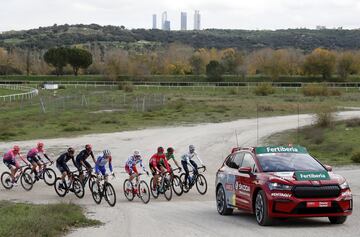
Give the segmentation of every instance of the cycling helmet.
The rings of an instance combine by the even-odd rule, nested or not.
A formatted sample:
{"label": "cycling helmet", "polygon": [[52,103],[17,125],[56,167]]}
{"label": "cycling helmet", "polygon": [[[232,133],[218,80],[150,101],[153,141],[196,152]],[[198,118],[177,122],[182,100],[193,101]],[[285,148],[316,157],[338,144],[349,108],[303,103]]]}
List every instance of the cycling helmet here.
{"label": "cycling helmet", "polygon": [[20,152],[20,147],[16,145],[13,147],[13,150],[16,155],[17,154]]}
{"label": "cycling helmet", "polygon": [[162,147],[158,147],[157,150],[158,153],[163,153],[164,152],[164,148]]}
{"label": "cycling helmet", "polygon": [[70,149],[69,147],[67,151],[68,153],[68,154],[72,155],[76,152],[75,151],[71,146]]}
{"label": "cycling helmet", "polygon": [[194,145],[190,145],[189,148],[190,153],[193,153],[195,150],[195,146]]}
{"label": "cycling helmet", "polygon": [[37,143],[37,148],[40,149],[42,149],[44,147],[44,143],[40,142]]}
{"label": "cycling helmet", "polygon": [[86,150],[88,151],[92,151],[92,145],[91,144],[87,144],[85,147]]}
{"label": "cycling helmet", "polygon": [[141,155],[140,151],[138,150],[134,150],[133,155],[135,157],[140,157]]}
{"label": "cycling helmet", "polygon": [[172,147],[168,147],[170,148],[167,148],[167,152],[171,154],[175,153],[174,152],[174,149]]}
{"label": "cycling helmet", "polygon": [[103,154],[105,157],[110,156],[111,156],[111,152],[109,150],[105,150],[104,149]]}

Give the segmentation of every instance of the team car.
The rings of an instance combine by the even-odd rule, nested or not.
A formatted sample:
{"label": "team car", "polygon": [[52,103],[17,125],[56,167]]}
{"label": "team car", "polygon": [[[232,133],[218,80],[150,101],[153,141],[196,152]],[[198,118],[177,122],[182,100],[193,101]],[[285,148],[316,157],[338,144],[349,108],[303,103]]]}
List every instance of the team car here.
{"label": "team car", "polygon": [[231,215],[234,209],[240,209],[254,214],[259,225],[271,225],[275,217],[280,219],[306,217],[327,217],[332,224],[343,224],[346,220],[347,216],[351,215],[353,207],[352,193],[346,180],[341,176],[333,173],[331,167],[322,164],[308,153],[306,148],[299,146],[269,146],[265,147],[234,148],[217,172],[216,177],[216,200],[218,213],[222,215]]}

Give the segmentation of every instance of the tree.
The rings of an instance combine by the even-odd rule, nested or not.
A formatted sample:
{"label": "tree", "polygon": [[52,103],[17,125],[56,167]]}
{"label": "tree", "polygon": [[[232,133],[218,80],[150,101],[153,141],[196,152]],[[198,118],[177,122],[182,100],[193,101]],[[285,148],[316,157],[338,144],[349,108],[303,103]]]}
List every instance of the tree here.
{"label": "tree", "polygon": [[47,51],[44,55],[44,59],[46,63],[55,67],[56,73],[56,75],[62,75],[63,73],[63,69],[67,64],[68,54],[68,50],[65,48],[62,47],[58,48],[52,48]]}
{"label": "tree", "polygon": [[83,49],[76,48],[72,48],[67,50],[67,62],[72,66],[74,74],[76,77],[78,74],[78,72],[80,68],[86,69],[87,68],[91,65],[93,60],[92,58],[92,54],[88,51]]}
{"label": "tree", "polygon": [[235,49],[231,48],[227,49],[225,49],[221,58],[221,62],[224,67],[225,72],[231,74],[236,74],[237,72],[238,67],[241,65],[243,60],[242,61],[241,55],[237,53]]}
{"label": "tree", "polygon": [[306,57],[304,62],[303,69],[304,67],[304,72],[309,75],[322,75],[323,79],[325,80],[331,78],[332,73],[334,72],[336,63],[336,59],[335,54],[330,51],[325,49],[317,48],[311,54]]}
{"label": "tree", "polygon": [[344,80],[346,80],[349,74],[353,74],[357,73],[358,69],[356,63],[355,57],[354,57],[353,53],[349,52],[345,52],[340,55],[337,60],[337,72],[340,77]]}
{"label": "tree", "polygon": [[189,60],[189,61],[191,68],[193,74],[198,75],[199,75],[205,72],[205,62],[201,56],[199,52],[197,52],[193,54]]}
{"label": "tree", "polygon": [[209,62],[210,63],[206,65],[206,74],[209,79],[209,80],[214,81],[220,81],[222,80],[222,76],[224,73],[224,69],[222,65],[217,61],[213,60]]}

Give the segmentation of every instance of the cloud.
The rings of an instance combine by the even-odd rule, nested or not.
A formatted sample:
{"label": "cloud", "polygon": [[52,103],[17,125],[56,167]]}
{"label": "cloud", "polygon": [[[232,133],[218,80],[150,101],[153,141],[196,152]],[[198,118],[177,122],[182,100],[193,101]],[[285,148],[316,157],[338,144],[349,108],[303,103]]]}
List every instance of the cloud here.
{"label": "cloud", "polygon": [[157,0],[80,0],[13,0],[2,2],[0,18],[0,30],[23,29],[36,28],[40,26],[47,26],[55,23],[59,24],[94,23],[105,25],[124,25],[129,28],[151,28],[151,14],[156,13],[159,18],[162,11],[168,11],[168,17],[171,21],[172,29],[178,29],[180,24],[180,11],[188,11],[188,28],[192,27],[194,10],[199,9],[202,15],[202,27],[207,28],[229,28],[262,29],[293,28],[304,27],[313,28],[317,25],[325,25],[329,27],[342,26],[349,28],[359,28],[360,2],[356,0],[245,0],[238,1],[230,0],[185,0],[179,1]]}

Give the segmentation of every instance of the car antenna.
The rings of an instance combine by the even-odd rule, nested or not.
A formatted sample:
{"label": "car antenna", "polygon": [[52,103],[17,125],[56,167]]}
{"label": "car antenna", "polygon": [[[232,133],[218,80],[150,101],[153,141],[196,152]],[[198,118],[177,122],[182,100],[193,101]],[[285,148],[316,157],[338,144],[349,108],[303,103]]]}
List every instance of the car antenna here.
{"label": "car antenna", "polygon": [[237,147],[239,147],[238,137],[237,130],[235,128],[235,133],[236,139]]}
{"label": "car antenna", "polygon": [[256,104],[257,112],[256,110],[257,120],[257,147],[259,144],[259,111],[258,104]]}

